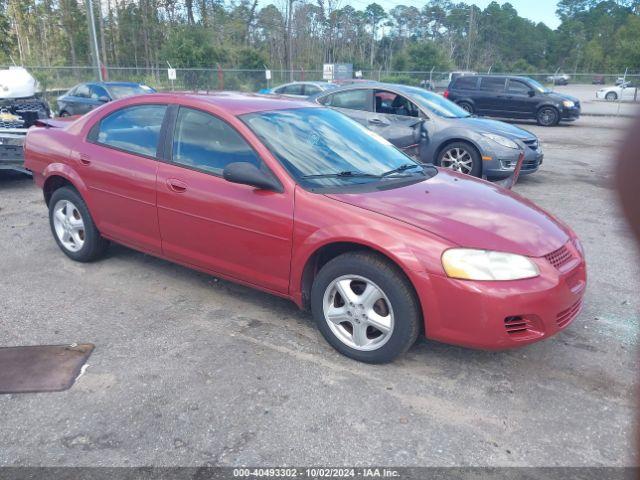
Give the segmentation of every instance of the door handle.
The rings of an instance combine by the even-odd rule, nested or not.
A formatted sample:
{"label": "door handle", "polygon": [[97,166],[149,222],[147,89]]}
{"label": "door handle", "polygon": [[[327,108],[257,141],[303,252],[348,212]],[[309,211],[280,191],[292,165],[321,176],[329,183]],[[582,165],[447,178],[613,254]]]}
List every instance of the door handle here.
{"label": "door handle", "polygon": [[167,187],[172,191],[176,193],[182,193],[186,191],[187,189],[187,185],[183,182],[179,180],[171,178],[170,178],[166,180]]}
{"label": "door handle", "polygon": [[375,125],[384,126],[388,125],[386,122],[378,118],[372,118],[368,120],[369,123]]}
{"label": "door handle", "polygon": [[89,166],[91,164],[91,160],[89,156],[85,154],[80,154],[79,159],[80,163],[85,166]]}

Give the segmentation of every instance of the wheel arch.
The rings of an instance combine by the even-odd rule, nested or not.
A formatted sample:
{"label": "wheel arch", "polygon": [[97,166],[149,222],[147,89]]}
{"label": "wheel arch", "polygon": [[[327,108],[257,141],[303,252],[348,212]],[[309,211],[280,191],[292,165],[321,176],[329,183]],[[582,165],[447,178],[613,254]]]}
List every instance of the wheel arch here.
{"label": "wheel arch", "polygon": [[322,267],[331,260],[342,254],[352,252],[369,252],[384,258],[386,260],[397,267],[399,271],[403,274],[411,286],[422,311],[422,307],[419,294],[416,289],[415,284],[406,268],[393,253],[361,241],[355,240],[344,240],[339,241],[332,241],[319,246],[306,258],[299,280],[299,293],[300,291],[299,306],[305,310],[308,310],[310,306],[310,297],[311,289],[315,277]]}
{"label": "wheel arch", "polygon": [[472,108],[475,113],[476,108],[476,104],[472,98],[467,97],[463,97],[463,98],[456,99],[455,102],[459,107],[461,103],[465,103],[469,104]]}
{"label": "wheel arch", "polygon": [[538,120],[538,117],[542,109],[547,108],[551,108],[556,112],[557,118],[555,125],[560,122],[561,118],[561,111],[560,107],[556,104],[552,102],[545,102],[540,105],[537,108],[535,112],[535,119]]}
{"label": "wheel arch", "polygon": [[549,107],[553,108],[559,115],[560,113],[560,109],[559,105],[553,102],[545,101],[537,106],[535,111],[537,116],[541,109]]}
{"label": "wheel arch", "polygon": [[476,152],[480,158],[480,176],[483,173],[484,167],[482,160],[483,152],[479,145],[473,140],[467,137],[463,136],[453,136],[455,137],[448,138],[444,140],[439,144],[435,150],[434,157],[434,165],[440,165],[440,161],[439,157],[442,152],[447,146],[457,142],[465,143],[470,145]]}
{"label": "wheel arch", "polygon": [[87,208],[91,209],[88,199],[87,188],[85,184],[77,173],[70,166],[63,164],[51,164],[46,167],[44,174],[43,191],[45,202],[48,206],[51,197],[54,191],[64,186],[70,186],[76,190],[87,204]]}

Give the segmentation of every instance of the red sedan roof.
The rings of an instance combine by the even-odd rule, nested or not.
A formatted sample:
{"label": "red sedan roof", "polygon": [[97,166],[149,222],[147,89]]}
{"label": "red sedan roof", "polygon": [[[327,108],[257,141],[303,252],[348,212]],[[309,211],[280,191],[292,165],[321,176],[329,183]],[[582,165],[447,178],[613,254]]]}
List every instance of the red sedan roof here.
{"label": "red sedan roof", "polygon": [[[230,114],[235,116],[249,113],[265,111],[299,108],[309,108],[318,107],[319,105],[300,99],[289,98],[281,96],[250,93],[234,92],[220,91],[222,92],[170,92],[155,94],[152,96],[173,97],[188,97],[209,103],[224,110]],[[152,95],[148,95],[147,100]]]}

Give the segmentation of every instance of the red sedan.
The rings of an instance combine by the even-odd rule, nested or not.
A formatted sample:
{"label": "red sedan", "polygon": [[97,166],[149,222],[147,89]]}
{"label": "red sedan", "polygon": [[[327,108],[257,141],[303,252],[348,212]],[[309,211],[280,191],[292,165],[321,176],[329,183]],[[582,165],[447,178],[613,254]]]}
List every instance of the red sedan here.
{"label": "red sedan", "polygon": [[336,111],[295,100],[263,96],[222,93],[214,95],[154,94],[111,102],[70,123],[47,121],[47,128],[31,128],[26,139],[26,165],[44,192],[54,238],[66,256],[78,261],[91,261],[101,256],[111,241],[290,299],[303,308],[310,308],[322,334],[339,352],[358,360],[375,363],[390,361],[410,348],[419,334],[448,343],[487,349],[515,347],[549,337],[567,326],[578,315],[587,280],[583,249],[574,233],[535,205],[513,193],[483,181],[412,161],[384,140]]}

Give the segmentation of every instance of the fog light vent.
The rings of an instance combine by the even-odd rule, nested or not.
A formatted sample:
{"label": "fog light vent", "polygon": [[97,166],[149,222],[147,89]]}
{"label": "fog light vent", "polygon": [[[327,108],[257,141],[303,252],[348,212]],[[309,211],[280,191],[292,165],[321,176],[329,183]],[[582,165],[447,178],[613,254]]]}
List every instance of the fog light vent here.
{"label": "fog light vent", "polygon": [[504,322],[507,333],[514,335],[526,333],[529,327],[529,322],[524,318],[520,316],[510,316],[505,318]]}

